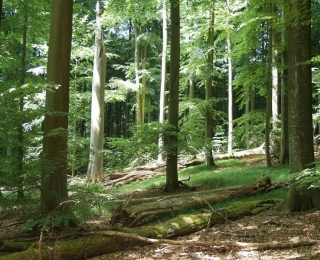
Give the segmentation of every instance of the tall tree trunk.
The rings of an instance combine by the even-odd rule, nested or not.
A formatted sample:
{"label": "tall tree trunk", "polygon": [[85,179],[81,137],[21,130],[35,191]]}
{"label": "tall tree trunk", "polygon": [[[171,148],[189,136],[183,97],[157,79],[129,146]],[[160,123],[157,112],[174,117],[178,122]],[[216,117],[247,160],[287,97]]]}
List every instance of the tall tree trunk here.
{"label": "tall tree trunk", "polygon": [[141,45],[141,65],[142,73],[141,80],[140,99],[140,104],[139,108],[140,108],[139,114],[140,112],[141,123],[144,123],[145,121],[145,115],[146,97],[146,93],[147,83],[146,76],[145,72],[147,67],[146,64],[147,49],[147,45],[143,45],[142,47]]}
{"label": "tall tree trunk", "polygon": [[[250,121],[251,120],[247,119],[245,124],[246,130],[246,149],[250,149]],[[250,99],[249,97],[250,93],[247,93],[246,96],[247,100],[245,104],[245,115],[249,115],[250,113]]]}
{"label": "tall tree trunk", "polygon": [[56,210],[60,202],[68,197],[67,188],[67,171],[68,167],[67,160],[68,122],[69,100],[69,83],[70,65],[72,30],[72,24],[73,0],[53,0],[51,8],[50,35],[50,43],[48,57],[47,82],[55,84],[55,91],[46,91],[46,103],[45,108],[48,113],[45,115],[44,124],[43,153],[44,158],[41,179],[41,214],[45,215]]}
{"label": "tall tree trunk", "polygon": [[[228,60],[228,154],[233,154],[233,105],[232,84],[233,78],[232,71],[232,60],[231,55],[232,47],[231,34],[230,29],[229,27],[227,30],[227,40]],[[228,18],[227,25],[230,27],[230,21],[229,21],[231,13],[230,6],[230,2],[231,1],[227,0]]]}
{"label": "tall tree trunk", "polygon": [[190,74],[189,83],[189,98],[192,99],[194,98],[195,84],[195,82],[193,73]]}
{"label": "tall tree trunk", "polygon": [[[289,129],[289,167],[290,173],[294,173],[302,171],[305,169],[314,167],[313,133],[312,118],[312,90],[311,67],[310,63],[311,55],[311,0],[286,0],[289,8],[287,16],[290,20],[287,27],[288,73],[288,99],[290,100],[288,109]],[[290,185],[286,208],[290,212],[306,210],[310,208],[316,208],[320,209],[320,188],[308,188],[311,183],[300,185],[296,181],[292,180]]]}
{"label": "tall tree trunk", "polygon": [[179,0],[170,0],[170,7],[171,13],[170,17],[171,23],[171,39],[170,62],[170,75],[169,98],[169,106],[168,123],[172,128],[169,134],[167,134],[165,142],[167,151],[166,166],[166,184],[165,191],[171,191],[179,187],[178,176],[177,162],[178,152],[178,128],[179,94],[180,54],[180,5]]}
{"label": "tall tree trunk", "polygon": [[103,33],[102,26],[100,20],[100,11],[99,2],[97,2],[96,7],[96,18],[95,41],[94,63],[93,68],[92,91],[91,123],[90,150],[90,158],[88,168],[87,177],[87,181],[95,182],[100,180],[103,174],[103,154],[102,152],[104,144],[104,97],[105,87],[106,65],[106,56],[103,37]]}
{"label": "tall tree trunk", "polygon": [[285,8],[283,7],[281,13],[282,11],[282,24],[281,41],[284,49],[282,50],[281,57],[281,66],[282,70],[281,73],[281,149],[280,162],[284,164],[288,163],[289,161],[289,151],[288,128],[288,95],[287,90],[288,92],[287,85],[287,70],[286,65],[287,67],[286,54],[286,27]]}
{"label": "tall tree trunk", "polygon": [[209,108],[209,105],[212,98],[212,81],[213,75],[212,77],[213,71],[213,58],[214,53],[213,49],[214,43],[214,11],[211,11],[211,21],[208,33],[208,45],[209,51],[207,57],[207,70],[209,74],[207,77],[206,82],[206,100],[209,101],[207,104],[205,116],[205,132],[206,144],[207,142],[205,149],[205,157],[206,165],[208,166],[212,166],[216,165],[214,163],[212,151],[212,143],[211,145],[213,135],[212,122],[212,111],[211,104]]}
{"label": "tall tree trunk", "polygon": [[[167,0],[162,0],[163,5],[162,10],[162,26],[163,30],[162,49],[161,71],[161,84],[160,91],[159,112],[159,122],[161,125],[164,121],[165,117],[164,111],[165,112],[164,108],[165,106],[165,98],[166,76],[166,65],[167,37]],[[162,132],[159,136],[158,143],[158,161],[161,162],[163,161],[163,137]]]}
{"label": "tall tree trunk", "polygon": [[271,39],[271,64],[272,86],[272,126],[274,135],[273,146],[273,156],[279,159],[280,153],[280,141],[279,134],[280,133],[279,126],[279,105],[278,107],[279,101],[279,84],[278,61],[278,52],[277,45],[279,45],[278,40],[278,34],[276,30],[277,21],[277,17],[275,1],[273,0],[270,5],[270,10],[272,18],[271,19],[270,35]]}
{"label": "tall tree trunk", "polygon": [[[24,151],[24,147],[23,142],[24,144],[23,120],[24,119],[22,119],[18,128],[18,138],[19,142],[18,149],[18,173],[17,171],[18,177],[18,197],[24,197],[23,186],[23,163]],[[24,16],[23,37],[22,49],[21,72],[21,86],[25,85],[26,79],[26,73],[27,69],[26,66],[27,46],[28,20],[28,11],[26,8]],[[21,116],[23,115],[24,107],[24,97],[22,96],[19,100],[19,108]]]}
{"label": "tall tree trunk", "polygon": [[268,58],[267,65],[268,63],[267,72],[268,77],[266,94],[267,96],[266,112],[265,131],[265,149],[266,163],[267,167],[271,167],[272,165],[271,161],[270,148],[270,120],[272,112],[272,80],[271,73],[270,73],[272,69],[271,59],[272,51],[271,44],[271,40],[270,27],[269,30],[269,41]]}
{"label": "tall tree trunk", "polygon": [[143,118],[141,114],[141,88],[139,72],[139,67],[141,54],[140,45],[138,41],[138,37],[140,36],[141,32],[141,27],[136,20],[134,23],[135,43],[135,71],[136,89],[136,123],[143,123]]}
{"label": "tall tree trunk", "polygon": [[2,16],[3,6],[3,0],[0,0],[0,31],[1,29]]}

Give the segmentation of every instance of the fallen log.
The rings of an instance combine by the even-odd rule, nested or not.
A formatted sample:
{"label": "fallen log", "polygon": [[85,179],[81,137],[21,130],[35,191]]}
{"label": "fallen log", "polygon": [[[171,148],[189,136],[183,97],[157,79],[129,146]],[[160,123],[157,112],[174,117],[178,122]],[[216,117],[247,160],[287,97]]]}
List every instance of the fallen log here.
{"label": "fallen log", "polygon": [[179,245],[193,246],[208,247],[218,250],[225,248],[237,248],[246,246],[257,249],[266,248],[267,245],[265,245],[246,243],[239,244],[236,242],[198,242],[192,241],[180,242],[166,238],[171,237],[175,237],[192,233],[214,225],[220,224],[229,220],[235,220],[246,215],[258,214],[275,206],[279,203],[278,201],[268,200],[264,201],[249,202],[245,203],[241,202],[234,203],[226,208],[209,213],[205,213],[181,216],[157,225],[141,227],[133,229],[125,228],[126,232],[112,231],[105,231],[74,234],[72,239],[66,239],[62,236],[55,239],[45,239],[42,241],[5,241],[0,248],[0,252],[11,253],[9,254],[0,256],[0,260],[41,259],[62,259],[66,260],[71,259],[84,259],[95,256],[124,250],[133,246],[160,243]]}
{"label": "fallen log", "polygon": [[[109,231],[102,231],[98,232],[94,232],[91,234],[87,234],[87,237],[76,239],[88,242],[80,247],[71,244],[75,240],[66,241],[62,241],[52,248],[47,247],[41,251],[36,251],[33,247],[29,247],[27,250],[5,256],[0,256],[0,260],[41,259],[45,260],[48,259],[62,259],[66,260],[73,259],[85,259],[99,255],[115,252],[121,248],[119,246],[112,248],[115,243],[111,241],[123,241],[122,246],[123,250],[127,249],[130,246],[160,244],[178,245],[188,247],[196,247],[209,248],[214,251],[225,251],[234,249],[239,250],[239,249],[262,250],[290,249],[299,247],[319,245],[320,241],[318,240],[310,240],[294,242],[276,243],[248,243],[228,241],[215,241],[209,242],[187,241],[181,241],[165,239],[155,239],[147,238],[132,234]],[[99,254],[92,253],[99,249]],[[90,250],[92,246],[96,250]],[[67,250],[71,247],[71,251]],[[78,250],[77,254],[74,250]]]}
{"label": "fallen log", "polygon": [[165,197],[158,201],[135,205],[128,206],[127,202],[125,207],[120,207],[113,216],[111,220],[111,225],[120,224],[130,227],[134,227],[146,224],[160,219],[177,213],[182,210],[191,209],[197,209],[206,207],[208,203],[211,204],[235,198],[241,198],[260,194],[266,192],[272,185],[270,178],[265,176],[255,182],[243,185],[214,190],[211,193],[202,195],[194,195],[183,197],[179,197],[179,199],[166,199]]}
{"label": "fallen log", "polygon": [[244,158],[253,158],[257,156],[265,155],[265,146],[263,143],[262,145],[253,149],[239,151],[235,152],[232,154],[215,154],[214,157],[215,160],[223,160],[233,158],[243,159]]}
{"label": "fallen log", "polygon": [[[151,202],[160,201],[164,199],[171,199],[175,198],[176,199],[184,197],[193,196],[195,195],[200,196],[205,196],[209,194],[211,194],[217,191],[217,189],[210,189],[212,190],[194,191],[193,191],[181,193],[169,195],[145,198],[138,198],[134,199],[134,198],[130,200],[130,205],[133,205],[147,203]],[[280,189],[282,188],[287,189],[289,186],[289,182],[281,181],[276,181],[271,183],[273,184],[268,188],[266,192],[268,192],[276,189]],[[128,200],[126,199],[110,199],[106,200],[101,200],[101,202],[105,205],[110,204],[119,205],[124,203]]]}

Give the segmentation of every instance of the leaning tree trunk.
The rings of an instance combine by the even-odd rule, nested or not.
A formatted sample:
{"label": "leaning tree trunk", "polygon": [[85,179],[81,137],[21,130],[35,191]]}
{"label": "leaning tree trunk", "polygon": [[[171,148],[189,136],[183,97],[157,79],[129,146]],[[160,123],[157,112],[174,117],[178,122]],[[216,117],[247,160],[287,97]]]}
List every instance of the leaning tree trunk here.
{"label": "leaning tree trunk", "polygon": [[99,2],[97,2],[96,9],[96,20],[95,43],[94,61],[93,70],[92,93],[91,121],[90,151],[90,155],[88,168],[87,175],[87,181],[95,182],[100,180],[103,174],[103,153],[102,153],[104,142],[104,97],[105,87],[106,65],[106,57],[103,37],[103,33],[102,26],[100,22],[100,11]]}

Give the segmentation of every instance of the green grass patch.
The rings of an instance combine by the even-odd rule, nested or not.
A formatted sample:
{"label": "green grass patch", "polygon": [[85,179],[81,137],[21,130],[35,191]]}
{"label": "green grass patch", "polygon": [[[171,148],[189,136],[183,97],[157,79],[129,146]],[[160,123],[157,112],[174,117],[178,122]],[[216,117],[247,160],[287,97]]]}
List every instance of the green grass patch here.
{"label": "green grass patch", "polygon": [[262,166],[245,166],[245,160],[237,160],[241,163],[234,164],[236,159],[231,159],[219,163],[217,168],[213,169],[209,169],[205,165],[201,165],[187,168],[181,171],[179,175],[181,179],[181,177],[186,178],[189,176],[192,178],[188,184],[193,185],[205,185],[209,189],[215,189],[228,187],[233,186],[246,184],[254,181],[260,178],[264,174],[270,177],[272,181],[279,180],[286,180],[289,178],[288,169],[288,165],[282,165],[274,166],[269,168]]}
{"label": "green grass patch", "polygon": [[[289,172],[288,165],[279,165],[268,168],[264,166],[248,166],[248,160],[244,159],[231,159],[227,160],[216,161],[217,167],[215,168],[209,168],[204,164],[188,167],[179,171],[179,181],[191,177],[191,180],[185,183],[192,186],[203,186],[207,189],[215,189],[246,184],[254,181],[260,178],[264,174],[270,177],[272,181],[279,180],[288,180],[289,176]],[[128,193],[137,190],[145,190],[159,188],[165,185],[166,177],[162,176],[139,182],[135,182],[108,190],[110,194]]]}

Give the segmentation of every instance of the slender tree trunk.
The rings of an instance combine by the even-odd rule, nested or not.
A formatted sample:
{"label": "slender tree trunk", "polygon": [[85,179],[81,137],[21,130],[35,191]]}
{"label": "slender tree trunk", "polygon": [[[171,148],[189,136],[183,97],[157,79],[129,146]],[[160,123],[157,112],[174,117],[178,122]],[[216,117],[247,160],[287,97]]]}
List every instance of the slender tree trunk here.
{"label": "slender tree trunk", "polygon": [[[245,124],[246,130],[246,149],[250,149],[250,121],[251,120],[247,119]],[[245,104],[245,114],[248,115],[250,114],[250,103],[249,94],[250,93],[246,94],[247,98],[247,102]]]}
{"label": "slender tree trunk", "polygon": [[[288,92],[287,85],[287,70],[286,65],[287,67],[286,54],[286,47],[282,47],[285,48],[282,50],[281,57],[281,65],[282,69],[281,74],[281,149],[280,162],[284,164],[289,163],[289,150],[288,129],[288,97],[287,90]],[[283,23],[281,36],[282,46],[286,46],[287,41],[286,40],[286,29],[285,20],[286,22],[285,13],[285,9],[283,6],[282,13],[282,23]]]}
{"label": "slender tree trunk", "polygon": [[45,107],[48,112],[45,116],[44,125],[43,152],[44,162],[41,177],[41,214],[46,215],[50,212],[57,210],[60,202],[68,197],[67,188],[67,172],[68,166],[67,162],[68,122],[69,100],[69,84],[70,62],[72,31],[72,24],[73,0],[53,0],[51,7],[50,36],[49,40],[50,44],[48,56],[47,82],[55,84],[55,91],[46,91],[46,103]]}
{"label": "slender tree trunk", "polygon": [[102,153],[104,145],[104,97],[105,87],[106,65],[106,56],[103,37],[103,33],[102,26],[100,22],[100,11],[99,2],[97,2],[96,9],[96,20],[95,43],[94,62],[93,69],[92,92],[91,122],[90,150],[90,158],[88,168],[87,177],[87,181],[95,182],[100,180],[103,174],[103,153]]}
{"label": "slender tree trunk", "polygon": [[213,58],[214,53],[213,49],[214,43],[214,11],[211,11],[211,22],[208,33],[208,45],[209,51],[207,57],[207,65],[208,69],[207,70],[209,74],[206,80],[206,100],[209,101],[207,105],[205,116],[205,135],[206,139],[205,156],[206,165],[208,166],[212,166],[216,165],[214,163],[212,151],[212,146],[211,144],[213,135],[212,122],[212,110],[211,106],[209,107],[210,102],[212,98],[212,85],[213,63]]}
{"label": "slender tree trunk", "polygon": [[[24,181],[23,180],[23,170],[24,144],[23,146],[24,141],[23,124],[23,118],[18,128],[18,138],[19,142],[18,149],[18,185],[19,183],[18,190],[18,197],[20,198],[24,197],[23,186]],[[21,75],[21,86],[25,85],[26,79],[26,73],[27,69],[26,66],[27,46],[28,20],[28,11],[26,8],[24,16],[23,36],[22,40],[23,40],[22,46]],[[23,115],[24,109],[24,97],[22,96],[19,101],[19,106],[20,114]]]}
{"label": "slender tree trunk", "polygon": [[3,0],[0,0],[0,31],[1,29],[2,18],[3,4]]}
{"label": "slender tree trunk", "polygon": [[195,85],[194,76],[192,72],[189,79],[189,98],[192,99],[194,98]]}
{"label": "slender tree trunk", "polygon": [[272,165],[271,161],[270,148],[270,120],[272,112],[272,80],[271,73],[270,73],[272,68],[271,61],[272,48],[271,47],[271,39],[270,28],[269,31],[269,40],[268,59],[267,63],[268,65],[268,69],[267,67],[268,75],[268,79],[266,95],[267,95],[266,115],[265,128],[265,149],[266,163],[267,167],[271,167]]}
{"label": "slender tree trunk", "polygon": [[[163,5],[162,10],[162,21],[163,35],[162,50],[161,71],[161,83],[160,92],[159,113],[159,121],[161,125],[164,122],[165,116],[164,110],[165,104],[166,74],[167,68],[166,70],[166,65],[167,37],[167,0],[162,0]],[[163,137],[162,132],[159,136],[158,143],[158,151],[159,149],[158,157],[158,161],[161,162],[163,161]]]}
{"label": "slender tree trunk", "polygon": [[[233,104],[232,85],[233,78],[232,71],[232,60],[231,56],[232,46],[231,36],[230,29],[228,29],[227,34],[227,39],[228,59],[228,154],[233,154]],[[229,0],[227,2],[229,15],[230,15],[230,5]],[[229,24],[229,17],[228,18],[228,26]]]}
{"label": "slender tree trunk", "polygon": [[179,0],[170,0],[170,7],[171,13],[170,17],[171,23],[171,39],[170,62],[170,75],[169,98],[169,106],[168,123],[172,128],[171,133],[167,134],[165,142],[167,151],[166,166],[166,185],[165,190],[169,192],[179,187],[178,176],[177,162],[178,154],[178,128],[179,94],[180,54],[180,5]]}
{"label": "slender tree trunk", "polygon": [[279,125],[279,105],[278,107],[279,101],[279,83],[278,60],[278,51],[277,47],[278,43],[278,34],[276,31],[277,17],[275,1],[273,0],[270,5],[271,16],[272,16],[270,32],[271,42],[271,64],[272,86],[272,126],[274,135],[273,146],[273,156],[279,159],[280,153],[280,149],[279,132],[280,134]]}
{"label": "slender tree trunk", "polygon": [[139,72],[139,66],[141,54],[140,46],[138,40],[139,35],[140,37],[141,32],[141,28],[139,24],[135,21],[134,23],[135,43],[135,76],[137,92],[136,93],[136,123],[143,123],[143,118],[141,114],[141,88]]}

